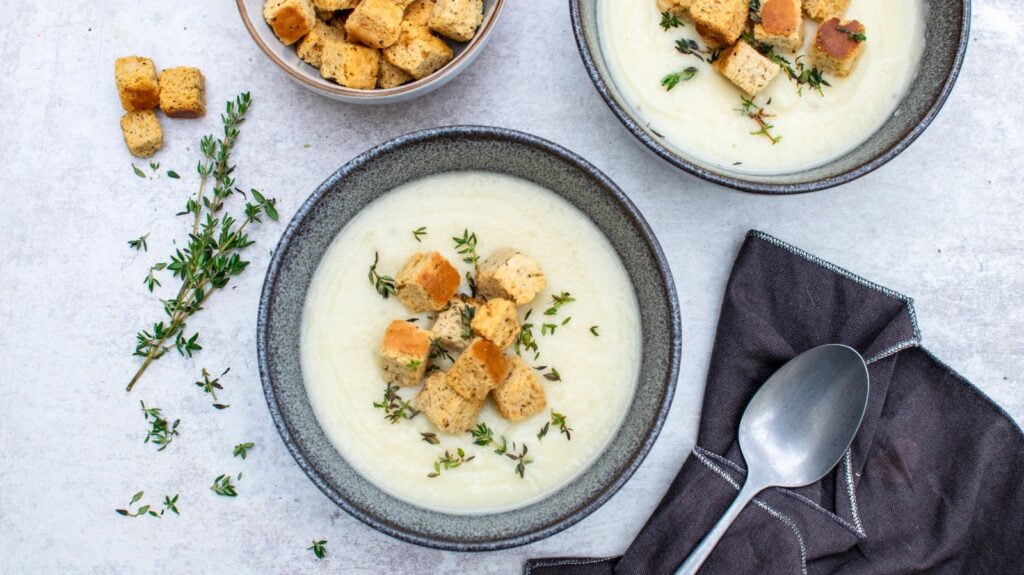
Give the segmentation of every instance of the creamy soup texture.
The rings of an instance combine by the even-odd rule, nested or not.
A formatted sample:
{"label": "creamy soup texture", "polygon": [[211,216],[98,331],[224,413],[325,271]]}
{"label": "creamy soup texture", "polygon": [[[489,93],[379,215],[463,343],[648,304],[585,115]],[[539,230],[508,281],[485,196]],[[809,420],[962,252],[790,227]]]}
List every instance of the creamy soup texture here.
{"label": "creamy soup texture", "polygon": [[[630,403],[639,369],[641,339],[638,307],[629,277],[609,242],[588,218],[550,191],[520,179],[491,173],[457,172],[429,177],[401,186],[372,203],[343,228],[326,253],[312,281],[304,310],[301,346],[301,362],[306,389],[320,425],[343,457],[361,474],[396,497],[426,508],[455,513],[493,512],[522,506],[553,492],[579,474],[599,454],[616,431]],[[521,322],[529,309],[541,357],[523,352],[530,365],[556,368],[563,381],[541,380],[547,392],[548,409],[515,424],[500,417],[490,400],[479,418],[511,444],[527,443],[531,460],[522,479],[515,472],[515,462],[474,444],[469,434],[457,436],[438,433],[441,445],[426,444],[420,434],[438,431],[423,415],[391,425],[373,403],[381,400],[386,387],[379,368],[378,349],[386,327],[392,320],[421,316],[418,325],[429,328],[428,314],[411,314],[394,297],[384,301],[366,280],[375,252],[380,254],[379,272],[394,275],[413,252],[438,250],[464,273],[472,268],[455,253],[452,240],[467,228],[476,233],[481,258],[500,247],[512,246],[538,261],[548,278],[548,288],[531,303],[518,309]],[[435,478],[427,477],[439,455],[460,448],[476,458]],[[577,301],[562,306],[556,319],[559,326],[553,335],[542,335],[540,325],[552,319],[543,315],[553,294],[569,291]],[[541,441],[536,437],[553,410],[565,415],[572,432],[570,441],[553,425]],[[400,396],[409,399],[418,388],[401,389]],[[427,227],[419,243],[411,231]]]}
{"label": "creamy soup texture", "polygon": [[[894,111],[914,79],[924,48],[925,4],[920,0],[852,0],[844,19],[855,19],[866,25],[868,40],[851,76],[844,78],[825,75],[833,87],[824,87],[824,97],[805,87],[800,97],[795,84],[782,73],[755,99],[759,105],[771,100],[768,111],[776,116],[769,119],[781,141],[774,145],[767,138],[750,135],[759,127],[737,111],[741,106],[741,91],[709,65],[674,50],[675,42],[682,37],[700,40],[688,18],[684,27],[663,32],[655,0],[598,0],[599,34],[612,80],[640,118],[672,145],[703,163],[745,173],[764,174],[793,172],[823,164],[850,151],[874,133]],[[665,75],[691,66],[699,69],[695,77],[667,92],[659,83]],[[812,41],[818,24],[806,19],[805,51]],[[783,53],[792,62],[794,55]]]}

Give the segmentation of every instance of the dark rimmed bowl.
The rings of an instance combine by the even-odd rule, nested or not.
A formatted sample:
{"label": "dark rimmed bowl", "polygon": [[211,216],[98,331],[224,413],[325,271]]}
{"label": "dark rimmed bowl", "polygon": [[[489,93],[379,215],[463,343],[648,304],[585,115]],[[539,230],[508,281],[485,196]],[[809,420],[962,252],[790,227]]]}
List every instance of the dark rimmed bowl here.
{"label": "dark rimmed bowl", "polygon": [[597,9],[598,0],[569,0],[573,30],[584,65],[599,93],[616,116],[635,137],[653,153],[686,172],[716,184],[748,192],[771,194],[788,194],[818,191],[847,183],[878,169],[901,153],[922,134],[940,111],[956,82],[968,44],[971,8],[971,0],[926,0],[925,50],[917,76],[909,91],[884,125],[867,140],[845,155],[820,166],[790,174],[757,176],[732,171],[700,162],[662,139],[638,117],[611,80],[602,52],[599,35]]}
{"label": "dark rimmed bowl", "polygon": [[[669,267],[655,237],[637,209],[615,184],[582,158],[550,142],[528,134],[500,128],[464,126],[432,129],[400,137],[363,153],[336,172],[307,199],[288,226],[275,251],[264,283],[259,310],[257,344],[261,377],[270,413],[287,447],[311,480],[334,502],[361,521],[389,535],[419,545],[461,551],[492,550],[526,544],[551,535],[583,519],[609,499],[634,473],[657,438],[673,397],[679,365],[681,336],[678,303]],[[639,302],[643,342],[640,375],[632,402],[620,429],[594,463],[568,485],[540,501],[515,510],[483,515],[451,515],[423,509],[390,496],[351,468],[322,432],[307,398],[300,365],[300,329],[306,293],[320,261],[336,234],[365,206],[397,186],[438,172],[480,170],[513,175],[540,184],[568,201],[595,223],[613,246],[631,278]]]}

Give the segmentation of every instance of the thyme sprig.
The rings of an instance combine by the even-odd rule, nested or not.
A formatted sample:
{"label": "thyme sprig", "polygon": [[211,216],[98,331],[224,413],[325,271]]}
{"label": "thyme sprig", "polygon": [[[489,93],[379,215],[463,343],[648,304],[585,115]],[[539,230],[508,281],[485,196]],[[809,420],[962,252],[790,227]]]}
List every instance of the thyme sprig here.
{"label": "thyme sprig", "polygon": [[774,116],[766,112],[765,108],[757,105],[752,99],[741,95],[742,107],[736,110],[756,122],[761,129],[749,133],[752,135],[759,136],[763,136],[769,139],[773,146],[782,140],[781,136],[773,135],[771,131],[775,127],[766,119]]}
{"label": "thyme sprig", "polygon": [[427,229],[425,226],[416,229],[412,231],[412,235],[413,235],[417,242],[421,242],[423,236],[427,235]]}
{"label": "thyme sprig", "polygon": [[463,306],[460,311],[461,337],[464,340],[471,340],[473,337],[472,322],[476,313],[476,307],[467,304]]}
{"label": "thyme sprig", "polygon": [[505,456],[516,462],[515,473],[521,477],[519,478],[524,478],[526,465],[533,463],[533,459],[527,457],[528,447],[524,442],[520,450],[516,448],[516,443],[513,442],[511,452],[505,453]]}
{"label": "thyme sprig", "polygon": [[710,64],[718,60],[721,54],[721,50],[702,47],[697,41],[692,39],[683,38],[676,41],[676,50],[684,55],[691,55]]}
{"label": "thyme sprig", "polygon": [[151,504],[144,504],[134,511],[131,511],[131,507],[136,503],[140,501],[144,495],[144,491],[139,491],[133,495],[130,502],[125,508],[115,509],[117,513],[123,516],[130,517],[149,516],[157,518],[161,518],[166,511],[171,511],[176,515],[180,515],[177,504],[179,493],[172,497],[166,495],[163,502],[164,508],[157,512]]}
{"label": "thyme sprig", "polygon": [[233,450],[233,456],[242,458],[244,461],[247,457],[248,450],[253,449],[256,445],[252,442],[248,442],[242,443],[236,445]]}
{"label": "thyme sprig", "polygon": [[476,252],[477,242],[477,237],[475,233],[470,233],[468,229],[464,229],[464,232],[461,238],[457,237],[452,237],[456,250],[459,255],[463,256],[462,261],[474,265],[478,262],[479,258]]}
{"label": "thyme sprig", "polygon": [[150,424],[150,428],[144,440],[144,443],[152,443],[159,446],[158,451],[164,451],[178,434],[177,428],[181,419],[177,419],[170,423],[164,417],[160,408],[151,407],[147,408],[142,400],[140,404],[146,422]]}
{"label": "thyme sprig", "polygon": [[379,252],[375,252],[374,261],[369,270],[368,278],[370,283],[381,297],[387,300],[390,296],[398,294],[395,280],[391,276],[381,275],[377,272],[377,268],[379,261]]}
{"label": "thyme sprig", "polygon": [[130,248],[139,251],[148,252],[148,245],[147,240],[150,233],[147,233],[134,240],[129,240],[127,243]]}
{"label": "thyme sprig", "polygon": [[306,549],[311,550],[315,556],[319,559],[324,559],[327,554],[326,544],[327,546],[327,540],[313,540],[311,546]]}
{"label": "thyme sprig", "polygon": [[557,314],[561,307],[569,303],[576,302],[575,298],[571,296],[570,292],[562,292],[559,294],[552,295],[552,306],[545,310],[544,315],[549,316],[553,316]]}
{"label": "thyme sprig", "polygon": [[410,402],[401,398],[398,394],[399,386],[395,385],[388,385],[384,393],[383,401],[372,403],[375,408],[384,410],[386,419],[394,425],[403,419],[411,419],[420,413],[420,412],[412,407]]}
{"label": "thyme sprig", "polygon": [[442,469],[446,471],[458,468],[463,464],[472,461],[476,457],[472,455],[467,457],[464,450],[458,447],[454,456],[450,451],[446,450],[443,456],[439,456],[433,465],[434,471],[427,475],[428,478],[436,478],[441,474]]}
{"label": "thyme sprig", "polygon": [[[201,159],[197,167],[201,182],[195,196],[188,199],[183,214],[193,214],[192,230],[183,248],[176,249],[167,262],[160,262],[151,268],[145,281],[150,290],[155,283],[154,271],[168,270],[181,282],[176,297],[162,301],[166,320],[154,323],[151,329],[137,332],[134,355],[144,359],[126,389],[130,392],[154,360],[161,359],[168,351],[175,350],[184,358],[203,348],[198,342],[198,332],[186,334],[186,322],[207,303],[211,295],[227,286],[231,278],[243,273],[250,263],[241,257],[241,251],[255,243],[246,234],[247,226],[261,222],[264,215],[273,221],[278,219],[275,199],[266,197],[256,190],[250,190],[251,200],[235,186],[234,167],[231,163],[231,154],[237,141],[239,129],[251,104],[249,93],[243,93],[227,103],[225,113],[221,115],[223,134],[221,140],[209,135],[200,140]],[[241,216],[221,215],[225,201],[236,192],[247,198]],[[206,188],[212,179],[213,189],[210,195],[206,195]]]}
{"label": "thyme sprig", "polygon": [[432,445],[436,445],[440,444],[440,441],[436,434],[431,432],[422,432],[420,433],[422,441]]}
{"label": "thyme sprig", "polygon": [[223,474],[216,477],[210,488],[212,491],[218,495],[228,497],[237,497],[237,492],[236,487],[232,482],[230,475]]}
{"label": "thyme sprig", "polygon": [[218,409],[224,409],[230,406],[226,404],[217,403],[217,390],[223,390],[223,386],[220,381],[221,378],[230,372],[231,367],[227,367],[218,377],[212,377],[209,371],[204,367],[201,372],[201,378],[193,383],[198,387],[201,388],[204,393],[209,394],[214,401],[213,406]]}
{"label": "thyme sprig", "polygon": [[691,80],[697,74],[698,70],[697,68],[691,66],[686,68],[683,70],[668,74],[662,78],[661,85],[665,87],[666,91],[670,91],[680,83]]}
{"label": "thyme sprig", "polygon": [[560,432],[566,436],[567,440],[571,440],[571,433],[573,430],[567,426],[566,416],[557,412],[551,411],[551,424],[559,427]]}
{"label": "thyme sprig", "polygon": [[548,433],[550,426],[550,422],[545,422],[545,423],[540,430],[537,435],[538,440],[542,440],[544,436]]}
{"label": "thyme sprig", "polygon": [[520,332],[514,344],[514,349],[516,354],[522,356],[524,350],[533,352],[535,359],[539,358],[539,348],[532,330],[535,324],[531,323],[524,323],[521,328]]}
{"label": "thyme sprig", "polygon": [[683,27],[683,23],[676,15],[669,11],[661,12],[661,18],[660,25],[663,30],[667,31],[672,28]]}

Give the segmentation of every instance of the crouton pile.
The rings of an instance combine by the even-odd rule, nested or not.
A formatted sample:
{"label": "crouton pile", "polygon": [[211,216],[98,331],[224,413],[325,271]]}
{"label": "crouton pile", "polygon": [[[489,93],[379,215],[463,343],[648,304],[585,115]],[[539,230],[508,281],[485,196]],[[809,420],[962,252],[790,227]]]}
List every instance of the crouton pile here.
{"label": "crouton pile", "polygon": [[[395,320],[387,327],[380,349],[380,364],[387,386],[411,387],[424,384],[412,403],[441,431],[452,434],[464,433],[476,426],[478,415],[490,397],[501,416],[511,421],[520,421],[543,410],[547,403],[546,393],[533,368],[515,354],[507,352],[518,340],[521,329],[516,308],[531,302],[547,285],[546,277],[536,261],[511,248],[503,248],[478,263],[475,278],[476,296],[457,294],[462,279],[453,265],[438,252],[414,254],[395,277],[396,297],[411,312],[437,312],[432,326],[426,330],[407,320]],[[443,357],[450,366],[441,367]]]}
{"label": "crouton pile", "polygon": [[282,43],[295,46],[297,55],[308,64],[320,70],[322,76],[348,88],[367,90],[393,88],[428,76],[446,65],[454,56],[453,49],[443,38],[456,42],[467,42],[473,38],[483,19],[483,0],[265,0],[263,17]]}
{"label": "crouton pile", "polygon": [[154,110],[159,107],[166,116],[176,118],[193,118],[205,115],[205,93],[204,78],[199,68],[181,67],[165,69],[158,75],[153,61],[148,58],[131,56],[116,59],[115,64],[115,77],[118,93],[125,113],[120,122],[125,143],[132,155],[142,158],[152,157],[163,145],[163,132]]}

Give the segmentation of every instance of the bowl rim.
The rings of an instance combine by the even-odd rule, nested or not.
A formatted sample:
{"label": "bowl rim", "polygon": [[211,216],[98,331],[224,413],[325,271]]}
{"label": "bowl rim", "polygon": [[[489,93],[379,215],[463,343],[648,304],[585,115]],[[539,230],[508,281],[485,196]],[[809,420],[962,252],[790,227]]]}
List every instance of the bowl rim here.
{"label": "bowl rim", "polygon": [[[492,551],[525,545],[551,536],[577,523],[595,511],[615,495],[640,467],[659,436],[670,410],[677,386],[681,361],[682,336],[680,306],[671,268],[653,231],[639,210],[622,190],[600,170],[572,151],[543,138],[512,129],[477,125],[457,125],[432,128],[406,134],[373,147],[350,160],[329,177],[304,201],[288,224],[274,250],[262,287],[258,311],[256,343],[260,378],[272,420],[288,450],[309,479],[333,502],[358,520],[376,530],[403,541],[430,548],[458,551]],[[434,140],[439,138],[486,138],[526,145],[556,156],[583,171],[598,182],[602,193],[607,194],[639,233],[639,239],[652,257],[670,326],[668,368],[661,385],[663,398],[654,417],[642,434],[643,442],[630,453],[620,473],[597,495],[573,510],[535,530],[483,541],[454,541],[417,533],[414,528],[396,526],[354,506],[320,476],[293,434],[282,414],[270,369],[268,343],[272,300],[276,295],[283,259],[298,230],[323,197],[348,175],[363,169],[370,163],[389,151]]]}
{"label": "bowl rim", "polygon": [[[380,99],[387,99],[416,92],[453,73],[458,73],[475,52],[481,48],[492,31],[504,6],[505,0],[494,0],[494,7],[489,18],[485,18],[474,37],[466,44],[464,49],[440,69],[421,79],[393,88],[366,90],[349,88],[325,79],[323,83],[317,82],[300,73],[292,66],[278,57],[260,36],[255,27],[257,20],[249,12],[244,0],[236,0],[236,5],[242,20],[250,36],[264,54],[279,68],[300,84],[318,93],[341,97],[350,100],[368,102]],[[258,21],[263,21],[261,16]]]}
{"label": "bowl rim", "polygon": [[968,45],[971,25],[972,0],[960,0],[962,5],[962,22],[957,49],[950,69],[938,95],[918,124],[895,143],[873,158],[843,173],[818,179],[795,183],[779,184],[768,183],[731,175],[701,166],[670,150],[646,133],[636,120],[614,100],[607,84],[594,63],[594,56],[586,39],[580,14],[582,2],[596,2],[596,0],[568,0],[573,32],[584,66],[596,89],[606,104],[628,131],[653,153],[681,170],[717,185],[751,193],[774,195],[798,194],[819,191],[839,186],[856,180],[876,170],[886,164],[904,151],[928,128],[945,104],[957,80],[962,67]]}

